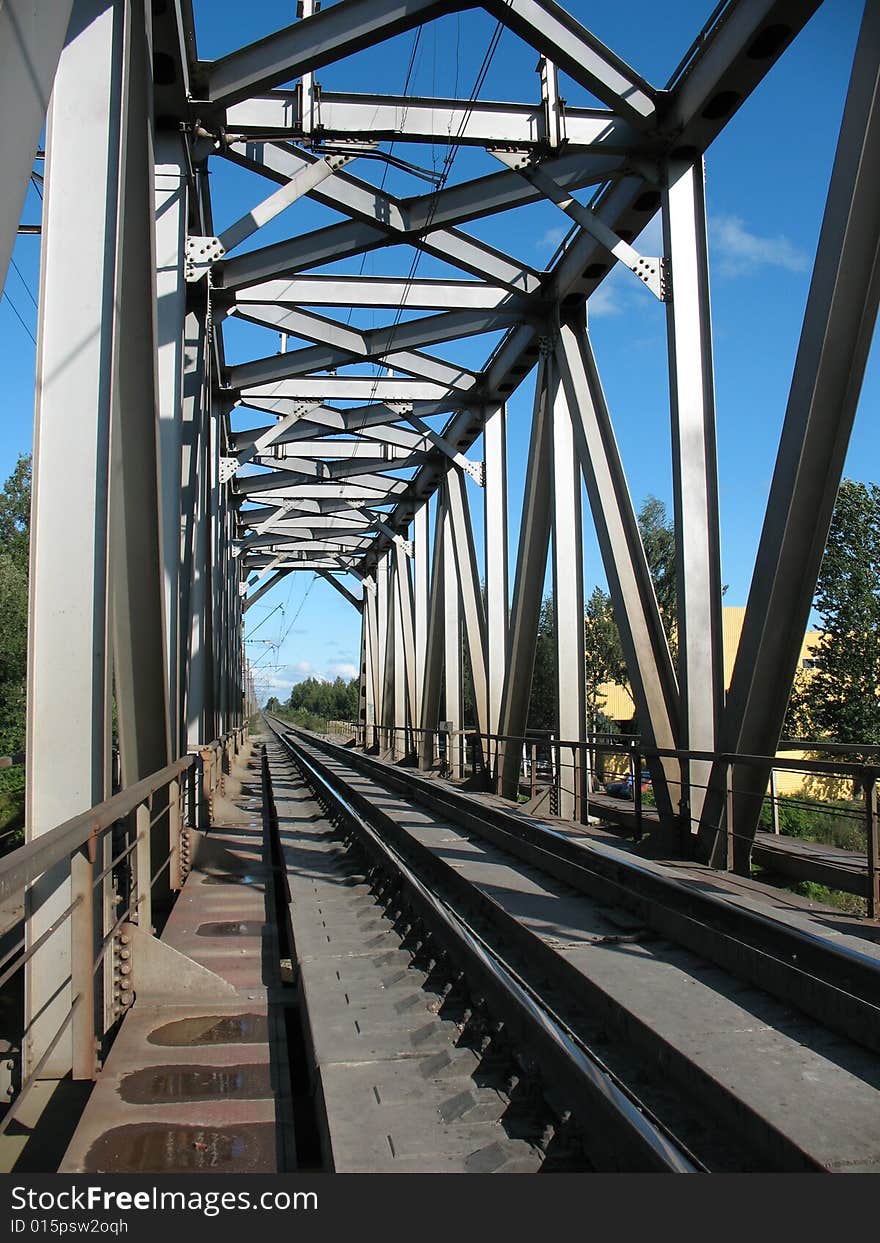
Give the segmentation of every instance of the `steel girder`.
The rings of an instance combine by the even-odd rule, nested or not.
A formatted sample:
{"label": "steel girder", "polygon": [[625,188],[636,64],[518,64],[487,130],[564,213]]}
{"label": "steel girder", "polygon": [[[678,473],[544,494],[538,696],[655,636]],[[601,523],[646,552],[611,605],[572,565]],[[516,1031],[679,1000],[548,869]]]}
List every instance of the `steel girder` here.
{"label": "steel girder", "polygon": [[[126,777],[240,720],[242,612],[293,570],[320,574],[350,601],[363,591],[364,713],[388,745],[392,726],[462,726],[462,630],[466,636],[480,728],[522,734],[551,527],[559,642],[560,732],[576,741],[584,732],[583,688],[568,673],[583,662],[580,473],[584,477],[646,741],[669,746],[772,751],[831,513],[877,306],[876,5],[867,8],[739,658],[726,707],[720,677],[720,589],[711,336],[701,156],[817,7],[818,0],[736,0],[720,8],[668,90],[655,89],[551,0],[486,0],[482,7],[542,53],[534,104],[322,93],[318,70],[466,4],[447,0],[345,0],[212,64],[198,61],[184,5],[144,14],[142,0],[80,0],[55,6],[35,44],[34,5],[8,0],[0,11],[0,99],[13,119],[3,143],[0,266],[5,262],[52,76],[58,103],[51,110],[41,298],[29,722],[30,832],[37,834],[105,793],[110,654],[114,650]],[[648,282],[667,304],[679,611],[677,669],[669,654],[585,323],[584,304],[618,261],[640,271],[632,241],[661,209],[665,250]],[[384,191],[351,170],[359,154],[386,159],[389,142],[465,144],[501,155],[508,167],[407,198]],[[574,225],[546,272],[468,233],[468,224],[539,203],[556,203]],[[514,594],[507,585],[505,402],[539,363]],[[208,189],[211,174],[233,164],[273,183],[248,215],[215,230]],[[654,773],[666,812],[682,800],[710,843],[721,820],[717,798],[700,807],[701,770],[679,791],[677,766]],[[59,684],[83,725],[61,782],[47,778]],[[225,365],[224,334],[236,316],[284,338],[284,349]],[[398,274],[365,277],[313,269],[380,249],[407,253]],[[484,564],[479,566],[463,470],[484,486]],[[605,107],[563,108],[555,83],[559,67]],[[24,90],[5,59],[11,23],[35,70]],[[299,227],[306,202],[333,209],[342,219],[323,228]],[[282,241],[240,249],[270,219],[291,224]],[[86,339],[71,361],[67,309],[75,300]],[[457,344],[502,334],[480,367]],[[237,405],[266,413],[265,427],[234,432]],[[449,278],[419,278],[418,254],[442,259]],[[504,792],[515,793],[518,754],[501,754]],[[388,310],[387,322],[363,329],[358,309]],[[142,54],[150,43],[164,72],[153,82]],[[82,138],[84,111],[100,119]],[[71,607],[58,617],[59,583]]]}
{"label": "steel girder", "polygon": [[[182,107],[185,66],[171,90],[152,81],[153,56],[179,55],[180,33],[169,9],[154,22],[145,0],[78,0],[39,14],[39,31],[22,3],[5,4],[0,12],[1,93],[14,89],[19,68],[30,77],[16,108],[8,107],[12,148],[4,141],[3,215],[20,188],[11,172],[28,173],[49,93],[36,394],[27,727],[27,833],[31,840],[103,800],[111,791],[111,698],[116,702],[122,782],[128,785],[165,767],[172,754],[216,737],[218,724],[240,723],[242,711],[239,571],[230,555],[234,525],[229,483],[207,485],[211,441],[216,462],[226,452],[226,415],[210,384],[223,365],[222,341],[210,332],[210,306],[203,293],[187,297],[182,280],[185,234],[211,227],[204,177],[192,169],[189,139],[156,128],[155,114]],[[93,974],[91,951],[71,959],[68,932],[61,931],[26,964],[25,1072],[40,1066],[40,1076],[90,1078],[96,1073],[92,1011],[104,1013],[98,1031],[114,1022],[111,954]],[[26,942],[33,946],[70,902],[70,879],[57,871],[44,875],[26,896]],[[155,900],[166,886],[161,806],[156,802],[152,835]],[[110,863],[84,854],[73,861],[82,901],[92,901],[92,871]],[[68,1028],[62,1023],[72,992],[81,998]],[[6,73],[12,23],[12,52],[22,63]],[[18,141],[30,145],[26,166]],[[110,901],[100,886],[96,901]]]}
{"label": "steel girder", "polygon": [[4,169],[0,193],[0,289],[4,284],[32,168],[61,51],[66,39],[73,5],[72,0],[60,0],[48,8],[37,0],[6,0],[0,8],[0,112],[5,120],[0,132],[0,168]]}
{"label": "steel girder", "polygon": [[[111,792],[109,707],[112,691],[112,657],[109,649],[108,520],[112,367],[108,344],[115,330],[113,266],[107,273],[103,256],[117,251],[118,153],[122,136],[121,69],[112,54],[125,25],[123,4],[76,0],[75,31],[60,55],[47,121],[47,171],[43,223],[32,517],[34,535],[30,572],[26,822],[30,841],[103,800]],[[36,951],[25,978],[25,1072],[33,1068],[45,1054],[72,1001],[70,946],[56,940]],[[70,904],[70,883],[62,871],[44,876],[27,895],[27,939],[32,946]],[[62,1078],[72,1067],[72,1042],[69,1028],[44,1067],[45,1076]],[[71,354],[70,306],[78,306],[79,348]],[[65,185],[80,185],[80,192],[68,200]],[[84,114],[92,118],[88,131],[79,122]]]}
{"label": "steel girder", "polygon": [[[720,731],[721,750],[761,755],[773,754],[779,739],[843,468],[880,302],[880,8],[868,2],[859,35],[772,483],[740,642]],[[734,867],[749,875],[749,856],[770,772],[742,767],[734,774]],[[720,793],[723,777],[719,764],[712,775],[712,799],[701,825],[708,849],[721,850],[715,836],[723,814]]]}

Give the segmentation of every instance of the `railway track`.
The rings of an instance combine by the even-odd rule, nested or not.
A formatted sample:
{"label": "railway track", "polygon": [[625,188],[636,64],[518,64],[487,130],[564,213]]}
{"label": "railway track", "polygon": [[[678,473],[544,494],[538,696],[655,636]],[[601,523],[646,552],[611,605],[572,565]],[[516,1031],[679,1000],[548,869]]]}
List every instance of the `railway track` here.
{"label": "railway track", "polygon": [[406,944],[445,992],[464,997],[465,1024],[484,1050],[507,1062],[511,1081],[541,1097],[548,1119],[547,1137],[570,1152],[569,1168],[669,1171],[880,1169],[880,964],[877,959],[698,886],[661,875],[656,866],[602,846],[587,846],[554,828],[270,720],[270,727],[352,849],[364,855],[375,900],[406,929]]}

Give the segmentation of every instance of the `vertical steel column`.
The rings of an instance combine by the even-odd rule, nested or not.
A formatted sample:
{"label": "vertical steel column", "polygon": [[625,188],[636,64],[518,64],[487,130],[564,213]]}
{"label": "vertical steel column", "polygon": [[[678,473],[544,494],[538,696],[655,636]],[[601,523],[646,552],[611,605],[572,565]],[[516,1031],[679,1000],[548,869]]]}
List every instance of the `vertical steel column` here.
{"label": "vertical steel column", "polygon": [[[443,653],[444,719],[449,722],[451,731],[461,730],[461,638],[459,581],[457,573],[452,524],[444,497],[443,510],[442,553],[443,621]],[[447,758],[451,777],[461,776],[461,757],[460,739],[456,736],[451,742],[451,752]]]}
{"label": "vertical steel column", "polygon": [[413,522],[414,619],[415,667],[416,687],[414,724],[419,725],[421,721],[427,644],[430,586],[429,503],[425,502],[416,509]]}
{"label": "vertical steel column", "polygon": [[[664,250],[672,265],[672,301],[667,304],[667,319],[671,412],[677,602],[678,674],[680,699],[679,748],[713,752],[724,698],[720,553],[713,362],[703,163],[691,164],[669,163],[663,197]],[[694,762],[683,770],[690,775],[682,795],[689,808],[691,832],[699,822],[711,768],[710,764]]]}
{"label": "vertical steel column", "polygon": [[[4,119],[0,131],[0,166],[4,173],[0,185],[0,290],[4,284],[37,148],[52,89],[53,81],[73,8],[72,0],[57,0],[49,6],[39,0],[5,0],[0,7],[0,115]],[[70,34],[71,40],[81,33],[83,6],[78,6],[78,15]],[[106,6],[91,5],[92,12]]]}
{"label": "vertical steel column", "polygon": [[183,488],[185,525],[183,536],[181,622],[184,633],[180,644],[185,654],[185,701],[187,750],[213,739],[209,723],[213,715],[209,644],[210,640],[210,415],[207,393],[208,388],[207,307],[193,305],[185,319],[183,399]]}
{"label": "vertical steel column", "polygon": [[396,691],[396,725],[405,727],[407,732],[404,753],[411,752],[409,731],[418,722],[416,692],[416,652],[414,618],[413,588],[409,566],[409,558],[400,544],[395,544],[394,549],[397,611],[395,633],[399,637],[400,651],[400,661],[395,661],[395,686],[397,687],[398,671],[402,675],[400,692]]}
{"label": "vertical steel column", "polygon": [[378,633],[378,591],[375,578],[368,576],[364,580],[364,617],[368,638],[368,670],[369,674],[368,701],[372,700],[372,721],[373,729],[365,741],[365,745],[378,748],[379,744],[378,728],[381,723],[382,676],[382,664],[380,655]]}
{"label": "vertical steel column", "polygon": [[444,614],[446,583],[444,568],[444,538],[445,512],[441,491],[436,496],[436,508],[424,668],[420,723],[422,732],[420,744],[420,767],[429,769],[434,763],[434,733],[439,727],[446,636]]}
{"label": "vertical steel column", "polygon": [[380,727],[380,749],[384,750],[389,746],[387,730],[394,712],[393,695],[393,639],[391,633],[393,622],[393,615],[389,605],[390,557],[384,553],[377,563],[376,572],[378,615],[378,643],[380,686],[380,709],[378,715]]}
{"label": "vertical steel column", "polygon": [[395,761],[405,756],[407,739],[407,696],[405,627],[402,602],[405,592],[400,583],[400,568],[395,555],[391,555],[389,615],[393,620],[390,630],[391,637],[393,717],[391,723],[391,737],[392,757]]}
{"label": "vertical steel column", "polygon": [[501,710],[505,681],[508,616],[507,468],[506,459],[506,406],[500,405],[489,414],[483,428],[485,471],[484,505],[485,580],[486,584],[487,692],[487,730],[497,734],[500,730]]}
{"label": "vertical steel column", "polygon": [[[585,657],[581,472],[574,445],[572,420],[559,376],[553,366],[548,396],[552,411],[552,454],[551,473],[553,492],[553,584],[556,632],[557,727],[560,740],[580,742],[585,739],[586,716],[585,699]],[[568,769],[568,749],[559,748],[559,816],[566,819],[573,817],[580,803],[581,751],[573,751]]]}
{"label": "vertical steel column", "polygon": [[158,409],[156,385],[156,296],[153,233],[152,79],[147,20],[142,0],[127,0],[126,67],[123,95],[124,136],[120,156],[120,192],[117,240],[116,323],[113,356],[113,407],[111,433],[110,532],[110,590],[116,697],[123,787],[164,767],[170,759],[169,708],[166,691],[165,624],[158,483]]}
{"label": "vertical steel column", "polygon": [[[114,336],[110,482],[109,597],[122,786],[130,785],[163,768],[171,758],[159,480],[156,321],[156,271],[154,228],[152,57],[149,18],[143,0],[126,0],[125,69],[123,84],[123,134],[119,163],[120,188],[116,262],[116,323]],[[151,900],[160,907],[170,899],[169,874],[163,867],[172,846],[164,793],[153,802],[153,823],[146,836],[153,875],[159,877]]]}
{"label": "vertical steel column", "polygon": [[[218,737],[223,733],[223,703],[222,688],[223,648],[221,542],[221,487],[219,474],[221,429],[219,403],[210,384],[206,397],[208,404],[208,442],[209,522],[208,599],[206,603],[206,650],[210,655],[211,710],[207,731],[211,739]],[[211,351],[210,343],[206,348]]]}
{"label": "vertical steel column", "polygon": [[480,587],[464,473],[454,464],[448,468],[445,478],[445,488],[448,510],[447,527],[451,534],[472,674],[477,730],[486,732],[488,725],[487,693],[486,630],[485,614]]}
{"label": "vertical steel column", "polygon": [[[575,444],[582,468],[636,706],[642,736],[649,747],[673,748],[678,734],[678,693],[675,675],[639,531],[585,325],[563,324],[556,356],[573,423]],[[676,814],[680,787],[669,788],[670,772],[654,765],[652,769],[659,810],[665,817]]]}
{"label": "vertical steel column", "polygon": [[[115,241],[124,5],[103,0],[77,0],[69,40],[60,57],[48,118],[37,364],[28,642],[27,837],[31,841],[102,800],[109,792],[110,699],[106,623],[107,515]],[[65,1017],[70,1003],[71,947],[62,934],[35,953],[25,969],[25,1071],[36,1064]],[[47,873],[29,891],[26,901],[26,940],[31,946],[71,902],[65,867]],[[47,1077],[61,1077],[72,1067],[70,1031],[62,1037],[43,1070]]]}
{"label": "vertical steel column", "polygon": [[[775,753],[809,614],[851,433],[880,299],[880,5],[867,3],[859,36],[771,489],[738,651],[721,728],[721,750],[762,755]],[[747,875],[751,846],[768,777],[766,769],[739,765],[736,776],[734,798],[736,819],[735,868]],[[706,812],[704,831],[707,847],[711,847],[721,815],[716,804]]]}
{"label": "vertical steel column", "polygon": [[[184,591],[181,551],[181,525],[188,520],[182,490],[183,379],[187,288],[183,274],[187,213],[187,172],[182,134],[163,131],[156,135],[155,206],[160,490],[168,700],[169,704],[171,755],[179,756],[186,731],[182,705],[183,664],[186,648],[181,646],[180,601]],[[185,499],[192,505],[192,494]]]}
{"label": "vertical steel column", "polygon": [[[552,455],[552,428],[547,389],[548,369],[546,358],[542,355],[538,366],[519,535],[518,551],[510,618],[507,657],[507,678],[502,699],[500,733],[518,738],[524,735],[526,729],[551,524],[551,492],[550,463]],[[517,798],[522,748],[515,743],[503,748],[501,766],[503,796],[510,799]]]}

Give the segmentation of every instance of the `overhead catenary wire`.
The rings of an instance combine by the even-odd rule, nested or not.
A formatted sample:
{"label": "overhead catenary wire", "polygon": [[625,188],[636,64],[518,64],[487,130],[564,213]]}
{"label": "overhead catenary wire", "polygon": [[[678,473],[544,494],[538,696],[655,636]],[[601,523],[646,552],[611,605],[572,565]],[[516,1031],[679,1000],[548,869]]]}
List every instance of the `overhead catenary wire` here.
{"label": "overhead catenary wire", "polygon": [[[455,137],[450,142],[433,192],[426,222],[421,232],[423,237],[430,232],[439,202],[439,196],[447,182],[461,145],[461,139],[473,111],[473,107],[482,89],[504,31],[504,23],[497,21],[473,85]],[[394,338],[424,251],[417,245],[404,285],[404,289],[391,326],[391,333],[385,355],[393,350]],[[380,376],[377,371],[371,397],[375,398]]]}
{"label": "overhead catenary wire", "polygon": [[[419,25],[415,32],[402,94],[407,100],[409,96],[409,89],[415,66],[416,58],[421,38],[423,27]],[[387,153],[389,158],[384,167],[379,187],[381,193],[384,189],[395,145],[392,140]],[[363,251],[361,257],[358,276],[363,276],[367,257],[367,251]],[[350,307],[346,322],[350,324],[354,308]],[[406,106],[402,115],[406,116]]]}
{"label": "overhead catenary wire", "polygon": [[14,257],[10,256],[10,265],[18,276],[34,307],[38,310],[38,304],[37,299],[33,293],[29,284],[15,261]]}
{"label": "overhead catenary wire", "polygon": [[313,587],[319,576],[315,573],[309,583],[302,599],[289,625],[280,638],[277,647],[280,648],[288,636],[299,617]]}
{"label": "overhead catenary wire", "polygon": [[2,296],[6,301],[35,346],[36,346],[36,339],[32,331],[16,306],[8,290],[4,290]]}
{"label": "overhead catenary wire", "polygon": [[260,620],[248,636],[244,637],[247,642],[259,628],[283,606],[279,603],[268,613]]}

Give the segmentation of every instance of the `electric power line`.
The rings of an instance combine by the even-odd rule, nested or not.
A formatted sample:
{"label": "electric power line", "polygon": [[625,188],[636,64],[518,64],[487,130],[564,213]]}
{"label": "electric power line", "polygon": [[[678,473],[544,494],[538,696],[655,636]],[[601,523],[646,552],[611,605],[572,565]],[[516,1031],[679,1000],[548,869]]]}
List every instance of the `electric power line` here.
{"label": "electric power line", "polygon": [[32,292],[30,286],[18,266],[14,258],[10,255],[10,264],[18,276],[28,295],[35,308],[38,309],[37,299]]}
{"label": "electric power line", "polygon": [[36,347],[36,340],[32,331],[18,310],[8,291],[4,290],[2,295],[6,300],[24,329]]}
{"label": "electric power line", "polygon": [[[426,223],[421,232],[423,237],[429,233],[439,204],[439,196],[446,184],[461,145],[461,139],[473,110],[473,105],[481,91],[504,30],[503,22],[498,21],[491,37],[476,77],[456,135],[448,147],[441,171],[433,192]],[[404,287],[403,293],[392,323],[389,342],[385,352],[390,354],[410,289],[415,278],[423,253],[422,249],[416,249]],[[377,371],[372,394],[374,399],[380,377]]]}

